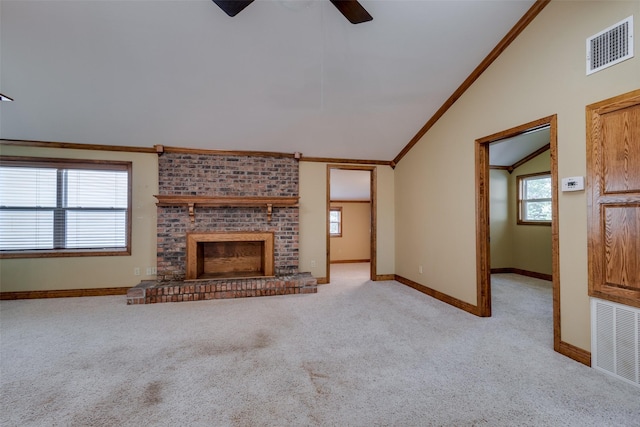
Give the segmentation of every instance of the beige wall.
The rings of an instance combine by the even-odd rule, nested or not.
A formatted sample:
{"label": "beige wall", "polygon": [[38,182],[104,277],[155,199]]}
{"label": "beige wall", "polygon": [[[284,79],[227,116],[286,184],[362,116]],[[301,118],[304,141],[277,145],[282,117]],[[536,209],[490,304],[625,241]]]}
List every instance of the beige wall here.
{"label": "beige wall", "polygon": [[514,170],[511,174],[503,170],[490,170],[490,188],[491,202],[490,206],[491,248],[491,268],[516,268],[532,272],[547,274],[552,274],[552,250],[551,227],[538,225],[517,225],[517,176],[541,172],[550,171],[550,152],[548,150]]}
{"label": "beige wall", "polygon": [[337,261],[370,260],[370,253],[371,203],[331,203],[331,207],[340,207],[342,210],[342,235],[339,237],[331,237],[330,244],[330,261]]}
{"label": "beige wall", "polygon": [[[158,194],[157,176],[158,178],[157,155],[151,154],[99,151],[7,146],[1,146],[0,151],[1,155],[9,155],[62,158],[132,161],[132,254],[128,256],[70,257],[8,259],[0,259],[0,291],[5,292],[44,290],[81,289],[112,287],[129,287],[137,285],[141,280],[155,279],[155,275],[149,276],[145,275],[147,267],[156,267],[156,210],[154,194]],[[136,267],[140,268],[141,276],[133,275]]]}
{"label": "beige wall", "polygon": [[[327,163],[301,161],[300,166],[300,271],[310,271],[314,277],[327,277],[326,264],[327,257],[326,242],[326,207]],[[395,188],[393,168],[386,166],[376,166],[377,180],[377,275],[394,274],[395,268],[395,229],[394,192]]]}
{"label": "beige wall", "polygon": [[[136,286],[141,280],[154,279],[156,276],[146,276],[146,267],[156,267],[156,200],[153,195],[158,194],[157,175],[158,177],[157,154],[149,154],[86,150],[75,150],[10,146],[2,146],[0,154],[9,155],[133,161],[133,175],[132,256],[5,259],[0,261],[0,291],[6,292]],[[300,271],[309,271],[316,277],[326,277],[326,163],[300,162]],[[394,274],[394,193],[393,170],[389,167],[377,166],[378,184],[378,274]],[[141,275],[136,277],[133,270],[140,267]]]}
{"label": "beige wall", "polygon": [[550,171],[551,158],[549,150],[515,169],[509,178],[509,208],[513,219],[511,223],[513,263],[511,267],[538,273],[552,274],[552,238],[550,226],[532,225],[517,225],[517,176],[541,172]]}
{"label": "beige wall", "polygon": [[395,273],[395,253],[396,249],[395,242],[395,176],[394,171],[391,167],[385,166],[377,166],[377,275],[387,275]]}
{"label": "beige wall", "polygon": [[299,271],[309,272],[316,278],[327,277],[326,268],[326,256],[327,252],[326,241],[326,192],[327,188],[326,163],[306,162],[300,162],[299,174],[299,191],[300,195],[299,210],[300,218],[299,231]]}
{"label": "beige wall", "polygon": [[[472,304],[476,304],[475,177],[474,140],[554,114],[558,115],[558,177],[584,176],[586,172],[585,129],[585,105],[640,88],[640,58],[636,57],[589,76],[585,76],[585,39],[631,15],[635,15],[635,33],[640,35],[640,1],[552,1],[540,14],[420,141],[396,167],[396,273]],[[587,274],[586,198],[585,192],[559,193],[560,284],[561,340],[584,349],[590,349],[590,321]],[[418,274],[418,265],[424,265],[424,274]]]}
{"label": "beige wall", "polygon": [[512,238],[511,227],[514,220],[511,216],[512,212],[509,208],[509,173],[505,170],[490,170],[490,252],[491,268],[513,268]]}

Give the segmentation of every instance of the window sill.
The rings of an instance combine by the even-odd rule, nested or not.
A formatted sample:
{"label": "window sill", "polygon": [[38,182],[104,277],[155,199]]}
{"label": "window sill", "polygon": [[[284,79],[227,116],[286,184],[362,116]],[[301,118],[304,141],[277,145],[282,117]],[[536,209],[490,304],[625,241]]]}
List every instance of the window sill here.
{"label": "window sill", "polygon": [[518,220],[517,223],[517,225],[527,225],[546,226],[550,226],[552,225],[551,221],[522,221]]}
{"label": "window sill", "polygon": [[107,250],[103,249],[77,249],[55,250],[36,250],[14,251],[4,251],[0,252],[0,259],[36,258],[69,257],[111,256],[130,256],[131,254],[130,248],[123,248],[121,249],[111,249]]}

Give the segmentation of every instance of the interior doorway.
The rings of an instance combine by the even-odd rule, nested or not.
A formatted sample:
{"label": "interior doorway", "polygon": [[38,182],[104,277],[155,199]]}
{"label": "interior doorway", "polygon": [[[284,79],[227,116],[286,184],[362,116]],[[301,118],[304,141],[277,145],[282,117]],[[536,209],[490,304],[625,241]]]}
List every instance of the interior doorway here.
{"label": "interior doorway", "polygon": [[552,193],[550,167],[550,127],[546,125],[525,132],[519,135],[490,143],[490,245],[491,273],[514,273],[552,282],[552,266],[551,219]]}
{"label": "interior doorway", "polygon": [[509,138],[513,138],[545,127],[549,127],[549,140],[551,187],[552,196],[551,205],[551,251],[553,298],[553,323],[554,349],[559,352],[560,342],[560,293],[558,221],[558,184],[557,161],[557,116],[553,115],[491,135],[476,140],[475,152],[476,164],[476,220],[477,240],[476,244],[477,262],[477,290],[478,312],[480,316],[491,317],[491,268],[490,233],[490,144]]}
{"label": "interior doorway", "polygon": [[[369,280],[375,280],[377,272],[376,257],[377,250],[376,243],[376,231],[377,227],[376,212],[376,166],[336,165],[327,165],[327,185],[326,216],[327,220],[326,251],[326,266],[327,282],[331,283],[331,277],[332,233],[337,231],[342,232],[343,230],[338,230],[335,223],[332,224],[332,219],[341,218],[342,213],[342,209],[338,212],[332,212],[332,201],[337,205],[348,205],[350,210],[352,203],[365,202],[364,195],[349,197],[343,196],[332,199],[332,173],[355,171],[365,175],[365,179],[368,184],[368,216],[370,227],[370,231],[368,236],[369,242],[368,258],[369,262]],[[345,199],[346,203],[337,203],[339,198]],[[365,261],[361,259],[355,261]],[[347,201],[348,198],[352,199]],[[335,197],[335,191],[333,193]]]}

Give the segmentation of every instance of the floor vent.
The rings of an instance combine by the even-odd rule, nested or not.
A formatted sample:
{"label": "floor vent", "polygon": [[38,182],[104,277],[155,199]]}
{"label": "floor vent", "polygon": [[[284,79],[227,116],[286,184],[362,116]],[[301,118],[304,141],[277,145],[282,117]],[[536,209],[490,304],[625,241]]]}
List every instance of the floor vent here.
{"label": "floor vent", "polygon": [[592,367],[640,387],[640,309],[592,298],[591,302],[592,336]]}
{"label": "floor vent", "polygon": [[633,15],[587,39],[586,44],[587,55],[586,66],[586,75],[591,74],[633,57]]}

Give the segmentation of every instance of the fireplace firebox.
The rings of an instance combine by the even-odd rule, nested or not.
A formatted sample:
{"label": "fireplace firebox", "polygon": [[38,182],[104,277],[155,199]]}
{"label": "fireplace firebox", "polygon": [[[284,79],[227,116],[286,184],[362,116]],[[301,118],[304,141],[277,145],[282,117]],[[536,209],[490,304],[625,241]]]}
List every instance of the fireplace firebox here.
{"label": "fireplace firebox", "polygon": [[234,278],[274,277],[274,234],[270,232],[207,232],[205,233],[187,233],[186,262],[186,280],[206,280],[211,279]]}

